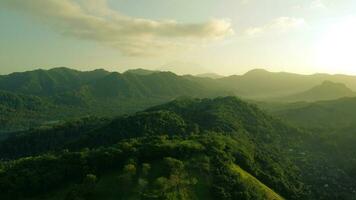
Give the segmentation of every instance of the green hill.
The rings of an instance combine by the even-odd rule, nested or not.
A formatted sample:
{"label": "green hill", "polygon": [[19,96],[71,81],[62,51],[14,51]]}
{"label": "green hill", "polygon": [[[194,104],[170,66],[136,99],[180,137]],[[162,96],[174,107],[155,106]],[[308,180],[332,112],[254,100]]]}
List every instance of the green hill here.
{"label": "green hill", "polygon": [[247,98],[260,99],[264,99],[277,98],[284,97],[304,92],[314,87],[316,87],[326,81],[330,81],[338,83],[342,83],[352,90],[356,90],[356,76],[340,75],[318,74],[309,75],[305,75],[282,72],[269,72],[265,70],[261,69],[256,69],[250,71],[243,75],[236,75],[222,78],[217,81],[226,88],[228,88],[234,91],[239,95]]}
{"label": "green hill", "polygon": [[39,97],[35,96],[17,94],[9,92],[0,91],[0,122],[1,126],[0,130],[5,131],[21,129],[24,127],[30,127],[35,126],[38,122],[42,120],[46,120],[45,116],[38,114],[50,109],[51,105],[48,101],[46,101]]}
{"label": "green hill", "polygon": [[300,103],[299,105],[293,104],[285,104],[283,107],[270,109],[271,112],[280,117],[290,121],[298,125],[306,128],[319,129],[332,130],[350,126],[355,124],[356,110],[356,98],[351,97],[334,100],[314,102],[312,103]]}
{"label": "green hill", "polygon": [[[30,101],[24,104],[31,104],[33,97],[47,106],[38,106],[38,109],[30,110],[15,108],[10,109],[7,104],[12,100],[4,98],[0,99],[0,106],[3,111],[0,115],[1,120],[9,122],[4,123],[0,130],[13,130],[26,128],[40,125],[44,123],[88,115],[110,116],[131,113],[147,108],[151,106],[166,102],[181,96],[204,97],[213,97],[230,94],[227,90],[224,90],[206,80],[184,76],[179,76],[169,72],[162,72],[148,73],[149,71],[140,69],[136,70],[132,70],[121,74],[116,72],[108,72],[103,70],[99,70],[84,72],[73,70],[66,68],[57,68],[49,70],[38,70],[20,73],[15,73],[4,76],[0,76],[0,90],[14,95],[21,96],[23,102]],[[35,121],[28,120],[27,113],[31,113]]]}
{"label": "green hill", "polygon": [[149,70],[141,68],[136,68],[138,69],[133,69],[125,71],[125,73],[131,73],[139,75],[149,75],[153,73],[157,73],[162,71],[150,70]]}
{"label": "green hill", "polygon": [[316,86],[304,92],[303,92],[285,97],[275,99],[275,101],[284,101],[291,102],[304,101],[309,102],[327,100],[333,100],[345,97],[349,97],[356,96],[356,93],[349,89],[345,84],[341,83],[336,83],[329,81],[325,81],[320,85]]}
{"label": "green hill", "polygon": [[343,160],[340,154],[345,153],[351,159],[354,154],[348,150],[352,144],[338,138],[337,145],[345,144],[345,149],[336,153],[330,140],[297,129],[265,113],[255,106],[233,97],[202,99],[181,98],[162,105],[156,106],[135,114],[118,117],[113,119],[89,118],[19,132],[0,142],[0,199],[21,199],[25,197],[31,199],[81,199],[214,199],[341,199],[354,200],[353,189],[356,185],[356,181],[352,175],[356,165],[348,160]]}
{"label": "green hill", "polygon": [[110,73],[103,70],[97,70],[85,72],[77,71],[72,69],[66,68],[56,68],[49,70],[37,70],[19,73],[14,73],[0,77],[0,89],[17,93],[32,95],[36,95],[45,96],[57,94],[65,91],[77,88],[81,85],[105,76]]}
{"label": "green hill", "polygon": [[[344,186],[340,187],[340,184],[336,184],[337,190],[332,191],[335,193],[339,191],[342,195],[338,198],[343,199],[354,199],[355,195],[351,197],[347,194],[350,187],[355,191],[354,180],[356,169],[356,149],[354,144],[356,143],[356,127],[355,118],[356,98],[344,98],[336,100],[307,103],[260,103],[259,105],[269,112],[282,119],[298,126],[310,132],[313,136],[306,147],[310,152],[303,152],[303,156],[309,155],[319,167],[308,164],[310,166],[305,166],[307,173],[312,174],[317,178],[309,178],[307,179],[315,184],[324,185],[324,188],[329,188],[329,184],[343,182]],[[321,195],[328,192],[320,190]]]}
{"label": "green hill", "polygon": [[[130,70],[124,73],[110,72],[98,70],[84,72],[65,68],[56,68],[49,70],[37,70],[0,76],[0,90],[17,95],[28,96],[28,99],[35,97],[47,105],[32,111],[8,109],[5,102],[0,102],[2,113],[0,117],[5,122],[0,130],[14,130],[37,126],[49,122],[89,115],[110,116],[133,113],[147,108],[156,105],[170,101],[178,97],[185,96],[201,98],[234,95],[238,95],[243,98],[254,99],[282,99],[286,97],[287,101],[309,101],[329,99],[354,95],[349,89],[356,88],[355,77],[350,76],[317,74],[313,75],[302,75],[287,73],[274,73],[263,70],[253,70],[241,76],[233,76],[213,79],[188,75],[179,76],[170,72],[163,72],[140,69]],[[30,123],[26,122],[29,112],[35,120]],[[331,84],[331,81],[336,81],[340,84]],[[349,88],[344,87],[341,83],[345,84]]]}
{"label": "green hill", "polygon": [[224,76],[214,73],[204,73],[203,74],[199,74],[195,75],[198,77],[207,78],[217,79],[225,77]]}
{"label": "green hill", "polygon": [[260,181],[250,174],[242,169],[238,166],[237,165],[233,165],[231,168],[232,171],[238,174],[241,178],[247,182],[252,182],[253,184],[256,188],[256,190],[262,191],[263,195],[264,195],[266,200],[281,200],[285,199],[283,198],[278,194],[274,192],[274,191],[264,184],[260,182]]}
{"label": "green hill", "polygon": [[[232,97],[212,99],[182,99],[129,116],[120,117],[109,121],[96,119],[69,123],[51,128],[42,128],[16,134],[0,143],[1,159],[11,159],[11,161],[1,163],[0,190],[3,198],[12,198],[16,195],[37,198],[51,199],[64,191],[67,198],[72,195],[97,199],[127,198],[138,199],[276,199],[282,199],[278,193],[291,199],[298,199],[304,192],[297,168],[287,156],[286,146],[293,147],[286,142],[292,140],[297,144],[300,137],[298,130],[287,126],[267,115],[254,106]],[[92,185],[93,189],[87,190],[89,178],[98,180]],[[147,165],[150,173],[144,172]],[[117,178],[110,178],[113,172]],[[12,183],[4,184],[4,180]],[[109,187],[108,183],[115,183]]]}

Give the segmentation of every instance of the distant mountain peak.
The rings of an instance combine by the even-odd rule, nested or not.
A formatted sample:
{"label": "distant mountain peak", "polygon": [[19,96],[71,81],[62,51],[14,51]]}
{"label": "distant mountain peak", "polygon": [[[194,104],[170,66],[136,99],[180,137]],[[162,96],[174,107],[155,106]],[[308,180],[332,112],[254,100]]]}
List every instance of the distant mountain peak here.
{"label": "distant mountain peak", "polygon": [[328,80],[326,80],[322,82],[321,85],[324,86],[341,86],[347,88],[347,86],[343,83],[335,82]]}
{"label": "distant mountain peak", "polygon": [[224,76],[214,73],[205,73],[201,74],[197,74],[196,76],[198,77],[205,78],[210,78],[214,79],[223,78]]}
{"label": "distant mountain peak", "polygon": [[317,86],[313,88],[312,89],[312,90],[325,89],[331,90],[333,91],[337,91],[354,92],[343,83],[332,82],[332,81],[327,80],[323,82],[322,83],[322,84]]}
{"label": "distant mountain peak", "polygon": [[286,98],[285,99],[289,101],[313,101],[330,100],[337,99],[345,97],[351,97],[356,95],[356,93],[354,92],[344,84],[342,83],[333,82],[328,80],[326,80],[321,83],[321,84],[314,87],[306,91],[296,94],[290,96]]}
{"label": "distant mountain peak", "polygon": [[48,70],[49,71],[77,71],[77,70],[66,67],[57,67],[53,68]]}
{"label": "distant mountain peak", "polygon": [[256,68],[256,69],[251,70],[244,74],[245,75],[260,75],[269,74],[270,72],[264,69],[260,68]]}
{"label": "distant mountain peak", "polygon": [[154,73],[161,72],[157,70],[150,70],[142,68],[138,68],[136,69],[131,69],[124,72],[125,73],[130,73],[138,75],[149,75]]}

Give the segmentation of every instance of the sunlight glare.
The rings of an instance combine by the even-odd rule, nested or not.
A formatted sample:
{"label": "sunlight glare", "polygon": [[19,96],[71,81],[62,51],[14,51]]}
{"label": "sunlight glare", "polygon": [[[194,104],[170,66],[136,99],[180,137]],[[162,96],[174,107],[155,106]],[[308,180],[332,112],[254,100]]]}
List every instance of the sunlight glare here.
{"label": "sunlight glare", "polygon": [[347,17],[332,25],[321,35],[316,45],[316,62],[320,69],[320,70],[327,71],[331,73],[343,73],[356,74],[356,17]]}

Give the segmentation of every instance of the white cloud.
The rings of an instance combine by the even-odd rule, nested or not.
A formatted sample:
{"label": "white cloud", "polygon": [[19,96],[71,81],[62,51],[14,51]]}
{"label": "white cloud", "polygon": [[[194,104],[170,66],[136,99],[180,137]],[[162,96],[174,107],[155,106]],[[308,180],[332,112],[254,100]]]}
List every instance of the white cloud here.
{"label": "white cloud", "polygon": [[163,50],[165,51],[178,46],[185,45],[185,40],[189,40],[190,45],[195,42],[211,40],[222,38],[234,32],[228,20],[217,19],[202,23],[197,23],[183,24],[173,20],[154,20],[130,17],[111,9],[108,5],[106,0],[9,0],[0,0],[0,7],[8,8],[25,13],[46,24],[51,28],[66,36],[75,37],[81,39],[94,41],[117,48],[124,54],[129,55],[151,54]]}
{"label": "white cloud", "polygon": [[245,5],[251,2],[249,1],[251,0],[240,0],[240,3]]}
{"label": "white cloud", "polygon": [[311,1],[307,1],[307,3],[298,5],[296,5],[292,8],[299,10],[312,11],[320,11],[327,10],[328,8],[323,0],[315,0]]}
{"label": "white cloud", "polygon": [[315,0],[311,2],[309,8],[312,9],[326,9],[327,7],[322,0]]}
{"label": "white cloud", "polygon": [[251,36],[258,36],[262,34],[269,33],[284,33],[289,31],[295,29],[302,27],[306,24],[305,20],[301,18],[281,17],[280,17],[273,20],[269,23],[265,25],[256,27],[252,27],[248,28],[245,32],[246,35]]}

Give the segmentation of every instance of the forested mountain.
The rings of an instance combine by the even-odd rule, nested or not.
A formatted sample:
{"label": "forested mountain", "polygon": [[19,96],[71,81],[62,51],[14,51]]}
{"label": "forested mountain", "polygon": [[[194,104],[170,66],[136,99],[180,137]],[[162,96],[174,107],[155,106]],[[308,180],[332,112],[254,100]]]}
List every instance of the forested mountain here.
{"label": "forested mountain", "polygon": [[0,0],[0,200],[356,200],[356,54],[356,0],[212,0],[208,1],[164,0]]}
{"label": "forested mountain", "polygon": [[184,95],[189,94],[193,91],[199,95],[204,93],[208,93],[215,88],[209,88],[183,76],[179,76],[169,72],[150,71],[142,69],[130,70],[122,74],[115,72],[109,72],[102,70],[97,70],[85,72],[78,71],[67,68],[55,68],[50,70],[38,70],[20,73],[15,73],[0,77],[0,90],[29,95],[35,95],[47,97],[52,96],[56,96],[70,92],[74,92],[86,90],[91,95],[99,97],[111,98],[105,94],[100,94],[100,92],[107,92],[123,98],[133,96],[142,97],[160,97],[173,98],[179,95]]}
{"label": "forested mountain", "polygon": [[49,70],[41,70],[41,69],[32,71],[17,73],[13,73],[8,75],[0,76],[0,90],[10,91],[11,92],[31,95],[35,95],[46,96],[53,95],[70,90],[74,89],[82,85],[90,82],[104,77],[110,73],[104,70],[96,70],[92,71],[84,72],[62,67],[63,68],[56,68]]}
{"label": "forested mountain", "polygon": [[312,102],[326,100],[333,100],[345,97],[351,97],[356,96],[356,93],[347,87],[346,86],[345,84],[341,83],[336,83],[329,81],[325,81],[320,85],[316,86],[306,91],[288,96],[274,99],[276,101],[281,101],[294,102],[301,101]]}
{"label": "forested mountain", "polygon": [[[204,97],[211,97],[230,94],[227,90],[223,90],[214,84],[211,84],[209,80],[201,78],[193,78],[190,76],[179,76],[169,72],[159,72],[143,70],[132,70],[121,74],[116,72],[108,72],[103,70],[99,70],[84,72],[73,70],[66,68],[57,68],[50,70],[38,70],[21,73],[15,73],[4,76],[0,76],[0,91],[5,94],[0,100],[0,108],[3,111],[0,116],[2,123],[0,130],[10,130],[26,128],[39,125],[47,122],[56,121],[73,117],[89,115],[110,116],[136,112],[151,106],[166,102],[181,96]],[[19,101],[10,98],[21,99],[22,104],[33,104],[33,98],[43,105],[37,105],[36,109],[27,107],[14,107],[10,105]],[[32,119],[28,120],[28,115],[32,115]]]}
{"label": "forested mountain", "polygon": [[352,192],[356,181],[349,178],[353,170],[337,168],[325,155],[314,149],[313,136],[290,126],[264,113],[255,106],[233,97],[212,99],[198,99],[182,98],[169,103],[151,108],[133,115],[123,116],[113,119],[87,118],[51,127],[34,129],[15,134],[0,143],[0,156],[3,160],[0,165],[0,194],[2,199],[21,199],[25,197],[32,199],[121,199],[276,199],[355,199]]}
{"label": "forested mountain", "polygon": [[[334,168],[330,175],[335,177],[340,176],[349,177],[355,177],[356,171],[356,149],[355,145],[356,141],[356,113],[356,98],[345,98],[329,101],[323,101],[311,103],[299,102],[301,103],[259,103],[260,107],[261,107],[277,117],[306,130],[314,135],[315,139],[309,144],[315,153],[314,159],[320,166],[324,165],[324,168]],[[321,170],[321,172],[314,175],[319,176],[324,180],[325,187],[329,187],[329,182],[325,176],[325,172],[330,170]],[[354,187],[353,192],[355,197],[356,191]]]}
{"label": "forested mountain", "polygon": [[195,75],[198,77],[207,78],[217,79],[225,77],[224,76],[214,73],[204,73],[203,74],[199,74]]}
{"label": "forested mountain", "polygon": [[[283,140],[299,138],[297,130],[286,126],[263,113],[253,106],[231,97],[212,100],[182,99],[129,116],[124,116],[111,120],[87,119],[50,128],[33,129],[27,132],[21,132],[0,143],[1,159],[10,159],[17,158],[17,160],[3,162],[0,177],[0,190],[3,198],[22,198],[22,195],[30,197],[51,197],[64,189],[66,197],[88,195],[98,198],[113,171],[119,179],[113,180],[119,191],[126,191],[117,194],[116,198],[152,199],[193,199],[197,198],[218,199],[284,199],[276,192],[295,200],[302,194],[303,188],[297,174],[297,169],[290,160],[277,155],[286,151],[282,150]],[[97,184],[93,183],[91,191],[86,188],[86,179],[95,177],[100,180]],[[265,167],[264,162],[273,163],[273,168]],[[116,190],[113,185],[114,189],[106,189],[109,196]],[[80,183],[83,179],[83,184],[74,187],[71,183]],[[61,163],[59,167],[51,168],[55,163]],[[27,188],[23,188],[24,181],[28,184]],[[20,158],[25,156],[33,156],[26,158]],[[80,150],[87,147],[91,149]],[[204,171],[199,170],[203,167]]]}
{"label": "forested mountain", "polygon": [[39,120],[45,120],[46,116],[41,115],[42,112],[49,109],[50,105],[47,101],[45,101],[39,97],[34,96],[17,94],[3,91],[0,91],[0,125],[1,123],[0,131],[11,129],[15,130],[21,127],[30,127],[34,124]]}
{"label": "forested mountain", "polygon": [[[166,88],[177,85],[177,82],[183,81],[183,86],[180,91],[187,89],[187,85],[206,90],[211,89],[229,91],[243,97],[256,98],[283,97],[304,92],[308,90],[330,87],[337,90],[337,85],[329,82],[341,83],[352,90],[356,90],[356,77],[344,75],[331,75],[325,74],[303,75],[282,72],[280,73],[269,72],[261,69],[252,70],[243,75],[237,75],[225,77],[195,76],[179,76],[169,72],[156,71],[143,69],[139,69],[129,70],[122,74],[109,72],[102,70],[97,70],[85,72],[78,71],[67,68],[56,68],[49,70],[38,70],[7,75],[0,76],[0,90],[31,95],[39,95],[44,96],[57,95],[82,88],[91,87],[99,84],[106,89],[112,89],[102,82],[111,81],[111,84],[122,83],[116,89],[125,90],[130,89],[134,90],[138,87],[142,90],[146,90],[141,84],[146,84],[151,90],[143,91],[139,91],[139,93],[145,92],[150,93],[154,96],[162,96],[168,94],[156,94],[155,91],[151,91],[152,87],[164,87],[163,84],[159,85],[151,81],[160,81],[164,79]],[[338,90],[343,89],[340,84]],[[110,79],[117,79],[116,82]]]}
{"label": "forested mountain", "polygon": [[[37,70],[0,76],[0,92],[7,97],[0,99],[0,107],[2,111],[0,118],[2,124],[0,131],[9,131],[28,128],[72,118],[89,115],[110,116],[133,113],[158,104],[164,103],[181,96],[201,97],[213,97],[231,95],[237,95],[243,98],[254,99],[263,99],[267,101],[313,101],[325,99],[330,99],[353,95],[352,91],[346,87],[355,88],[354,77],[338,75],[333,76],[320,74],[307,76],[287,73],[273,73],[263,70],[253,70],[243,75],[218,78],[199,77],[190,75],[179,76],[170,72],[164,72],[141,69],[129,70],[123,73],[111,72],[100,70],[84,72],[61,67],[48,70]],[[34,104],[34,99],[42,105],[36,105],[36,109],[27,107],[11,107],[12,102],[19,102],[10,98],[21,99],[22,104],[30,105]],[[337,80],[341,84],[332,83],[327,80]]]}
{"label": "forested mountain", "polygon": [[348,98],[343,98],[335,100],[314,102],[312,103],[301,103],[281,104],[275,103],[275,105],[269,104],[268,103],[260,106],[266,108],[270,112],[282,118],[286,119],[295,124],[302,127],[310,129],[325,130],[332,130],[349,127],[350,126],[356,125],[356,97],[350,97]]}
{"label": "forested mountain", "polygon": [[258,99],[267,99],[272,98],[283,97],[299,93],[304,92],[323,83],[325,81],[330,81],[338,83],[342,83],[352,90],[356,90],[356,76],[340,75],[319,74],[309,75],[303,75],[290,73],[280,72],[279,73],[271,72],[261,69],[255,69],[257,70],[252,70],[243,75],[236,75],[223,78],[218,81],[225,86],[224,87],[232,89],[239,95],[244,97]]}

